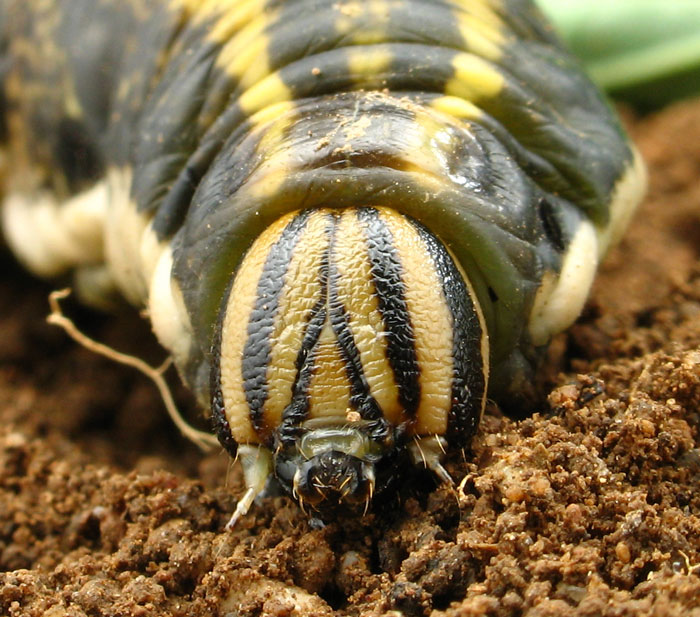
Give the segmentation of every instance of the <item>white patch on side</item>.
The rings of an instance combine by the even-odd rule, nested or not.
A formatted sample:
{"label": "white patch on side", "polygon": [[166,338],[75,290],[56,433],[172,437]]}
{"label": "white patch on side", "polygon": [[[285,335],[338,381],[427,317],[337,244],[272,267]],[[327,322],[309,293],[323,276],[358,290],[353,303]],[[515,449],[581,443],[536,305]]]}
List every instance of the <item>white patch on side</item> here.
{"label": "white patch on side", "polygon": [[121,293],[133,304],[147,307],[153,330],[160,343],[172,354],[175,364],[182,369],[186,363],[191,345],[192,331],[180,289],[172,278],[172,253],[168,242],[159,240],[152,226],[153,216],[137,212],[137,206],[130,197],[131,179],[131,170],[113,168],[108,173],[111,200],[106,232],[106,254],[108,265]]}
{"label": "white patch on side", "polygon": [[93,265],[103,261],[104,228],[108,201],[107,184],[103,180],[90,189],[62,203],[57,201],[50,193],[43,191],[32,195],[12,193],[5,199],[2,210],[2,222],[6,238],[13,251],[28,269],[40,276],[49,277],[61,274],[73,267],[86,264]]}
{"label": "white patch on side", "polygon": [[148,298],[149,278],[144,270],[142,260],[142,247],[152,216],[137,211],[137,206],[130,196],[132,173],[128,168],[112,168],[108,170],[107,179],[110,192],[110,200],[105,233],[105,257],[119,289],[128,301],[137,306],[145,305]]}
{"label": "white patch on side", "polygon": [[180,289],[171,275],[173,261],[171,248],[167,246],[161,253],[151,279],[148,308],[153,330],[161,344],[172,353],[175,364],[179,367],[183,367],[188,359],[192,336],[192,331]]}
{"label": "white patch on side", "polygon": [[615,245],[621,238],[636,208],[644,196],[647,186],[647,176],[645,163],[636,149],[633,149],[633,162],[617,183],[613,191],[610,206],[610,217],[606,226],[597,229],[599,248],[599,257],[603,256],[611,246]]}
{"label": "white patch on side", "polygon": [[596,231],[593,225],[587,221],[582,221],[571,242],[563,259],[561,271],[557,279],[553,272],[548,272],[544,277],[535,299],[529,322],[529,334],[534,345],[542,345],[548,342],[551,336],[565,329],[574,322],[580,313],[586,300],[596,272],[599,252]]}

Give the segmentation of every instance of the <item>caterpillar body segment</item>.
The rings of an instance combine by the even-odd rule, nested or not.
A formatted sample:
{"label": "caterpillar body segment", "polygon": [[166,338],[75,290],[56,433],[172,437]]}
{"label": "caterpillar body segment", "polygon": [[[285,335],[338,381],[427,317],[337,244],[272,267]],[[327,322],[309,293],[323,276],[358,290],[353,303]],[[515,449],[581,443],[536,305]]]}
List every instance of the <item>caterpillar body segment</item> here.
{"label": "caterpillar body segment", "polygon": [[5,235],[20,259],[38,274],[52,276],[72,271],[81,294],[94,304],[107,304],[116,292],[148,310],[156,335],[173,356],[183,378],[212,417],[222,445],[242,460],[248,490],[233,519],[243,514],[272,473],[299,501],[322,515],[338,506],[363,510],[375,494],[389,487],[406,460],[430,467],[443,481],[449,478],[441,464],[444,449],[465,447],[476,429],[487,395],[505,406],[522,406],[532,399],[532,376],[550,336],[568,326],[580,312],[601,257],[621,234],[644,189],[644,169],[605,101],[559,44],[529,0],[0,0],[0,53]]}

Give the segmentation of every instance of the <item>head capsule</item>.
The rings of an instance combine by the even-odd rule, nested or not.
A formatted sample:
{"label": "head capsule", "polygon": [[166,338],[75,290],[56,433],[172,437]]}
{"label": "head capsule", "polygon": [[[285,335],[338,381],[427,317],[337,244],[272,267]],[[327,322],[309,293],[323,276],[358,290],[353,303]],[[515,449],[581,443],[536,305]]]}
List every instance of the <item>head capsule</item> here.
{"label": "head capsule", "polygon": [[300,436],[275,450],[274,459],[274,473],[281,485],[305,507],[315,510],[334,510],[338,508],[349,510],[367,509],[375,493],[378,482],[382,490],[390,484],[389,474],[393,471],[396,454],[392,444],[387,443],[390,433],[380,440],[373,438],[370,425],[361,421],[339,425],[311,420],[306,423]]}
{"label": "head capsule", "polygon": [[270,472],[302,504],[322,514],[340,509],[365,510],[374,495],[391,485],[403,456],[407,453],[445,477],[440,462],[443,444],[466,445],[479,421],[485,399],[488,368],[488,344],[480,311],[467,279],[444,245],[418,222],[389,208],[366,207],[337,210],[322,207],[284,215],[258,238],[237,271],[222,310],[212,387],[214,412],[221,442],[232,451],[238,443],[250,496],[261,491]]}

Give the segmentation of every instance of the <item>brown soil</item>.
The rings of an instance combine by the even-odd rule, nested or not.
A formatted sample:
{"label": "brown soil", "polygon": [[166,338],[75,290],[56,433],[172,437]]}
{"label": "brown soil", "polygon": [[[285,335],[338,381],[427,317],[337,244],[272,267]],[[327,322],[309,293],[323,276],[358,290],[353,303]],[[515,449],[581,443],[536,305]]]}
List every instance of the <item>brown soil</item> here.
{"label": "brown soil", "polygon": [[[700,100],[639,120],[630,119],[632,130],[651,168],[651,192],[622,245],[609,257],[583,318],[552,346],[550,367],[542,374],[554,384],[546,404],[530,418],[515,423],[490,409],[469,453],[452,455],[447,468],[462,483],[459,490],[436,488],[428,475],[413,476],[387,511],[313,530],[301,510],[285,496],[262,500],[232,533],[222,529],[242,489],[240,474],[220,452],[203,458],[172,429],[154,388],[145,379],[75,346],[59,331],[44,324],[48,288],[26,276],[6,253],[0,256],[0,602],[0,614],[13,616],[308,615],[416,616],[527,615],[669,615],[700,616]],[[71,305],[70,310],[82,327],[110,344],[158,360],[157,347],[143,349],[147,328],[127,318],[104,318]]]}

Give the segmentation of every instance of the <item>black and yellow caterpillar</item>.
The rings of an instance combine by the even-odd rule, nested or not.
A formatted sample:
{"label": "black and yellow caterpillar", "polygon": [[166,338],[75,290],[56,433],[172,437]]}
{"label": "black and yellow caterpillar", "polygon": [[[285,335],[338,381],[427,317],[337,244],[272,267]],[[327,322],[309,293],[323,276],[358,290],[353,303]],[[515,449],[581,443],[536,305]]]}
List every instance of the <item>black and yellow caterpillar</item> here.
{"label": "black and yellow caterpillar", "polygon": [[527,402],[539,356],[551,335],[567,327],[579,315],[601,256],[620,235],[644,189],[643,168],[605,101],[563,49],[530,0],[0,0],[1,116],[4,191],[3,224],[8,243],[32,271],[49,276],[73,271],[80,295],[98,305],[117,292],[148,311],[155,332],[203,406],[210,407],[221,444],[242,460],[248,489],[232,520],[245,513],[272,473],[301,503],[324,515],[340,507],[363,509],[375,493],[386,489],[408,459],[425,465],[449,482],[441,461],[446,448],[464,448],[476,429],[488,395],[506,406]]}

